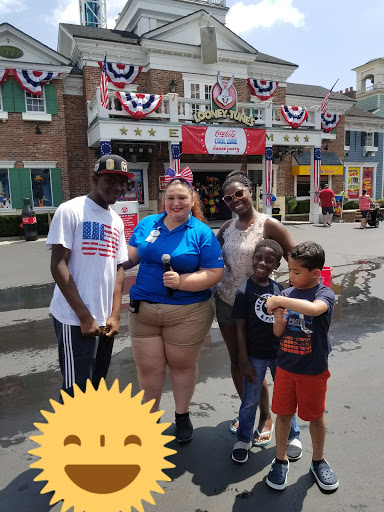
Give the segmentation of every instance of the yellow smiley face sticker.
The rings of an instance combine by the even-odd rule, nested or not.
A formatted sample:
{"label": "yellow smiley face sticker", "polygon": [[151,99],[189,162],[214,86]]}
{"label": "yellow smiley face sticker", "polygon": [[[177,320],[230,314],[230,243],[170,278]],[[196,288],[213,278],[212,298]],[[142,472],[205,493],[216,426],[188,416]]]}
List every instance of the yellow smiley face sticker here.
{"label": "yellow smiley face sticker", "polygon": [[66,511],[73,506],[75,512],[129,512],[133,507],[143,512],[142,499],[154,505],[156,504],[150,492],[165,493],[157,482],[171,480],[162,470],[175,466],[164,458],[177,452],[164,446],[175,438],[162,434],[171,423],[157,423],[164,411],[150,413],[153,401],[142,404],[143,391],[131,397],[131,383],[120,393],[117,379],[109,391],[103,379],[97,391],[93,387],[89,380],[84,394],[75,384],[73,398],[62,391],[63,404],[50,400],[54,412],[40,411],[48,423],[35,424],[42,434],[30,438],[40,446],[28,452],[40,458],[29,467],[43,470],[34,480],[39,481],[49,481],[40,493],[54,492],[50,505],[63,500],[62,511]]}

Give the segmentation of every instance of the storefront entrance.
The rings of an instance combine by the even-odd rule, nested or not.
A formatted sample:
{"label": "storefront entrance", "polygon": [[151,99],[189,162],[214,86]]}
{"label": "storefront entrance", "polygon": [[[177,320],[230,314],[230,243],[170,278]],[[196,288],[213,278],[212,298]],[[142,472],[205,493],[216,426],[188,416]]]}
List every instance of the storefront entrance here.
{"label": "storefront entrance", "polygon": [[194,171],[194,185],[201,199],[205,216],[208,221],[217,220],[229,220],[232,216],[231,212],[222,199],[222,186],[228,173],[222,172]]}

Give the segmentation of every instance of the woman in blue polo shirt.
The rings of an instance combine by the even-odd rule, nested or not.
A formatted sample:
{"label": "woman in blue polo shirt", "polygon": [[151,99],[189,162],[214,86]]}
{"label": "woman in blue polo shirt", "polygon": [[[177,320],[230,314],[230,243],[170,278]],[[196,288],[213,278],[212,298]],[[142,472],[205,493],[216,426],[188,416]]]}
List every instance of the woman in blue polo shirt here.
{"label": "woman in blue polo shirt", "polygon": [[[213,318],[213,309],[211,301],[211,288],[223,278],[223,260],[219,243],[210,228],[201,221],[203,217],[198,196],[191,186],[192,173],[183,169],[180,175],[171,176],[164,193],[162,213],[144,218],[134,230],[129,243],[129,262],[126,268],[130,268],[141,262],[136,282],[130,291],[131,304],[128,321],[140,387],[144,390],[144,402],[155,399],[152,411],[158,410],[168,364],[175,403],[176,440],[181,443],[190,441],[193,436],[193,428],[189,416],[189,407],[197,380],[198,357],[205,337],[209,331]],[[170,255],[171,270],[164,272],[163,254]]]}

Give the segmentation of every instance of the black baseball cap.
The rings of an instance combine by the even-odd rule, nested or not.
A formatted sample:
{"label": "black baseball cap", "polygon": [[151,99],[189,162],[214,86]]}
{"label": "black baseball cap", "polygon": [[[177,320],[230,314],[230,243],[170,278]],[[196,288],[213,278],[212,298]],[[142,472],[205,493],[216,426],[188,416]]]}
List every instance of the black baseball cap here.
{"label": "black baseball cap", "polygon": [[93,172],[94,175],[109,174],[111,173],[123,175],[130,179],[135,177],[134,173],[129,172],[128,163],[125,159],[118,155],[103,155],[95,164]]}

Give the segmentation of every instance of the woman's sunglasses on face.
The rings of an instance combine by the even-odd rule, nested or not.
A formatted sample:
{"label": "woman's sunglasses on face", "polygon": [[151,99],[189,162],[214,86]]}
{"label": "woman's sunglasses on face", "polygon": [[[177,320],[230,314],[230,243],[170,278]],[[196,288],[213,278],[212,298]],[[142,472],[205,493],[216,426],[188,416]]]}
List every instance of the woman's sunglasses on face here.
{"label": "woman's sunglasses on face", "polygon": [[230,204],[233,200],[234,197],[239,198],[239,199],[243,197],[245,192],[248,189],[244,188],[236,191],[235,193],[226,195],[223,197],[223,201],[227,204]]}

